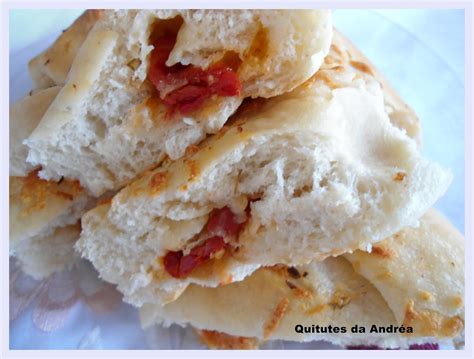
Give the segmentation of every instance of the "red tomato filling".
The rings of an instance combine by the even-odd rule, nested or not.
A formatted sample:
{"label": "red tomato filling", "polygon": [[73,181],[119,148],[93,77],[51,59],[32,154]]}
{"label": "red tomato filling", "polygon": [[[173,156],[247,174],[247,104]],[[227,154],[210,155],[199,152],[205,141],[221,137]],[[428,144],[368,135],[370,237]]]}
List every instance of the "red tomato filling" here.
{"label": "red tomato filling", "polygon": [[241,86],[237,75],[231,67],[221,63],[216,63],[205,70],[191,65],[176,64],[170,67],[166,66],[166,62],[176,42],[176,35],[167,35],[159,38],[153,44],[154,48],[150,57],[150,64],[148,76],[153,85],[155,86],[165,104],[173,111],[177,111],[184,115],[200,109],[205,100],[214,95],[223,96],[236,96],[240,94]]}
{"label": "red tomato filling", "polygon": [[210,259],[213,254],[226,249],[231,246],[224,241],[224,237],[238,235],[245,222],[238,223],[235,215],[228,207],[224,207],[211,213],[211,215],[206,226],[205,231],[212,236],[202,243],[191,249],[190,253],[184,256],[183,251],[170,251],[163,257],[163,263],[166,271],[172,276],[176,278],[183,278],[190,274],[198,265]]}
{"label": "red tomato filling", "polygon": [[210,233],[214,235],[229,236],[237,235],[240,231],[243,224],[238,222],[236,216],[229,207],[224,207],[220,209],[213,212],[210,217],[206,226],[206,230]]}

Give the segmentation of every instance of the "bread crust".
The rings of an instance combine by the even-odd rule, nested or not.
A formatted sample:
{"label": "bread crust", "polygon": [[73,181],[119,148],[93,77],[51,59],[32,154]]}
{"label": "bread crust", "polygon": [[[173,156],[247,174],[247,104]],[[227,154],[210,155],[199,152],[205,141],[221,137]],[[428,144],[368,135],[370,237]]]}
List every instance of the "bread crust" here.
{"label": "bread crust", "polygon": [[385,77],[371,62],[349,39],[336,29],[334,29],[332,42],[333,50],[338,50],[347,51],[348,59],[349,64],[361,72],[371,75],[380,83],[384,93],[384,98],[388,113],[391,120],[392,124],[406,131],[407,135],[415,139],[417,143],[421,146],[421,123],[414,110],[403,100],[395,89],[391,85]]}
{"label": "bread crust", "polygon": [[[67,209],[71,207],[78,199],[82,199],[86,192],[80,187],[77,181],[64,180],[59,183],[40,179],[37,175],[38,171],[32,171],[27,177],[10,177],[9,185],[10,193],[10,249],[14,251],[17,245],[27,238],[31,238],[40,233],[50,232],[46,227],[60,216],[68,212]],[[82,213],[64,219],[67,224],[74,224]]]}
{"label": "bread crust", "polygon": [[85,190],[81,188],[78,182],[64,179],[57,182],[43,180],[38,177],[38,170],[34,170],[24,177],[9,177],[9,246],[10,254],[18,259],[24,272],[36,278],[45,278],[54,272],[69,268],[76,262],[79,256],[74,250],[74,244],[79,237],[80,231],[80,223],[78,222],[85,211],[93,206],[95,201]]}
{"label": "bread crust", "polygon": [[423,217],[418,228],[407,228],[373,247],[371,253],[358,251],[343,256],[352,263],[355,270],[369,280],[382,294],[395,315],[398,322],[414,327],[415,331],[426,336],[454,337],[460,333],[464,325],[464,237],[439,213],[431,209]]}
{"label": "bread crust", "polygon": [[10,161],[9,171],[10,176],[26,176],[36,167],[26,162],[28,151],[28,147],[22,143],[31,133],[36,127],[60,90],[60,86],[55,86],[50,88],[31,91],[29,94],[10,107],[9,117],[10,127],[9,137]]}
{"label": "bread crust", "polygon": [[30,75],[33,81],[35,88],[39,89],[59,85],[64,85],[66,81],[67,75],[78,50],[87,36],[90,30],[101,17],[104,10],[91,9],[86,11],[68,28],[60,35],[50,47],[29,61],[28,67]]}

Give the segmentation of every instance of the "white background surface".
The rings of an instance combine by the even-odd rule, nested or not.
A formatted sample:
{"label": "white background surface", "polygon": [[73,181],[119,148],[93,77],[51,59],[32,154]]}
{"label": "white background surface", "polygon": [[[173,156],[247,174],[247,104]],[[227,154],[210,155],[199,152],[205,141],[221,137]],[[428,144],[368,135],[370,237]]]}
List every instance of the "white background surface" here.
{"label": "white background surface", "polygon": [[[454,180],[447,194],[436,205],[455,225],[460,231],[464,233],[464,14],[462,10],[337,10],[333,13],[335,26],[351,39],[384,74],[402,96],[416,111],[422,121],[423,137],[423,151],[425,155],[451,169],[454,175]],[[96,318],[79,303],[74,309],[66,325],[60,332],[42,333],[32,327],[29,311],[10,324],[10,348],[75,348],[85,340],[91,348],[157,348],[157,338],[165,338],[171,348],[185,346],[190,333],[176,327],[170,330],[156,329],[144,333],[140,330],[136,311],[124,303],[113,316]],[[48,46],[82,11],[78,10],[15,10],[10,13],[10,102],[16,101],[30,90],[31,82],[28,77],[26,65],[29,59]],[[116,337],[117,329],[128,335]],[[277,343],[270,345],[278,348],[286,345]],[[313,343],[302,347],[315,347]]]}

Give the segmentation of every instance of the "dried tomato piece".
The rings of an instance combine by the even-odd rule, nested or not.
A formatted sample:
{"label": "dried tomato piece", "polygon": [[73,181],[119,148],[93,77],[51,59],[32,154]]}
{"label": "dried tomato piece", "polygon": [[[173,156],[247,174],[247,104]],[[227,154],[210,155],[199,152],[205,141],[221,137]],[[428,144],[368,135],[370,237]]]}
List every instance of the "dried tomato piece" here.
{"label": "dried tomato piece", "polygon": [[206,97],[208,90],[208,88],[191,85],[187,85],[176,90],[168,94],[163,100],[165,104],[172,108],[176,108],[179,107],[179,111],[183,114],[191,113],[201,107]]}
{"label": "dried tomato piece", "polygon": [[205,70],[192,65],[188,65],[176,64],[172,66],[167,66],[166,62],[176,42],[176,35],[167,35],[159,38],[153,44],[154,48],[151,53],[148,77],[159,93],[165,104],[173,111],[178,111],[182,114],[187,114],[197,110],[201,107],[205,100],[214,95],[226,97],[240,95],[241,85],[238,76],[231,67],[221,63],[214,64]]}
{"label": "dried tomato piece", "polygon": [[179,269],[179,276],[176,278],[181,278],[185,277],[195,269],[204,259],[193,255],[186,255],[181,258]]}
{"label": "dried tomato piece", "polygon": [[170,275],[176,278],[180,278],[180,265],[181,259],[183,256],[183,252],[181,251],[168,251],[168,252],[163,259],[163,263],[166,270]]}
{"label": "dried tomato piece", "polygon": [[244,224],[244,222],[241,223],[237,222],[237,218],[230,208],[226,206],[220,209],[213,211],[208,221],[207,225],[207,229],[210,233],[218,235],[227,235],[229,236],[238,234]]}
{"label": "dried tomato piece", "polygon": [[217,236],[209,238],[202,244],[195,247],[190,251],[190,255],[201,258],[207,259],[213,254],[219,251],[224,248],[226,244],[223,237]]}
{"label": "dried tomato piece", "polygon": [[190,253],[184,256],[183,251],[168,251],[162,260],[166,271],[172,276],[176,278],[183,278],[190,274],[194,269],[202,263],[210,259],[212,255],[228,247],[224,239],[226,237],[238,235],[245,223],[237,221],[237,216],[232,212],[230,208],[226,206],[220,209],[214,210],[211,214],[204,231],[210,236],[202,243],[191,249]]}
{"label": "dried tomato piece", "polygon": [[212,76],[209,80],[209,85],[213,93],[214,93],[220,96],[234,96],[240,94],[241,87],[240,82],[236,74],[231,68],[226,66],[222,64],[216,64],[209,70],[209,74]]}
{"label": "dried tomato piece", "polygon": [[226,244],[223,238],[218,236],[209,238],[201,244],[193,248],[188,255],[183,255],[183,251],[170,251],[164,256],[163,263],[166,270],[170,275],[176,278],[181,278],[185,277],[194,270],[197,266],[211,257],[211,255],[225,248]]}

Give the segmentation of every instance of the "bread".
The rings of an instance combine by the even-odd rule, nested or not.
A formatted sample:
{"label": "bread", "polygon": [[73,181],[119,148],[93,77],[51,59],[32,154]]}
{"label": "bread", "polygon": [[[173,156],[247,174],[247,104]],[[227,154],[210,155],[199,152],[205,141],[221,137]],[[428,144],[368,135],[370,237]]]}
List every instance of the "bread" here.
{"label": "bread", "polygon": [[79,238],[80,230],[79,220],[83,213],[95,203],[88,192],[81,188],[78,182],[63,179],[57,182],[39,179],[37,175],[39,170],[26,163],[27,150],[23,142],[30,134],[40,121],[44,113],[59,91],[61,86],[55,86],[50,88],[35,90],[12,106],[10,110],[10,221],[10,253],[17,258],[24,272],[36,278],[44,278],[55,272],[71,267],[79,257],[74,250],[74,243]]}
{"label": "bread", "polygon": [[[176,299],[190,283],[211,286],[241,280],[259,267],[277,264],[298,265],[370,246],[408,226],[416,226],[420,217],[446,190],[451,180],[450,173],[421,157],[414,140],[392,125],[385,110],[383,94],[378,83],[371,77],[342,64],[336,64],[321,70],[310,80],[290,93],[264,101],[258,101],[243,107],[231,121],[231,125],[190,151],[185,158],[168,163],[147,173],[118,193],[109,204],[105,204],[87,213],[82,220],[83,229],[76,248],[94,264],[103,279],[118,285],[126,301],[138,306],[148,302],[168,302]],[[204,256],[209,260],[184,275],[180,275],[181,257],[193,261],[195,251],[212,251]],[[226,228],[216,228],[218,239],[208,240],[215,231],[209,229],[212,223],[221,221],[220,217],[232,218],[228,235]],[[208,259],[216,253],[222,254],[221,249],[228,243],[223,258]]]}
{"label": "bread", "polygon": [[50,88],[34,91],[10,107],[9,117],[10,129],[9,135],[10,163],[9,167],[10,176],[25,176],[34,169],[34,166],[26,162],[28,148],[22,143],[31,133],[41,120],[42,117],[60,89],[59,85]]}
{"label": "bread", "polygon": [[42,234],[27,238],[16,246],[14,256],[18,260],[23,272],[37,279],[47,278],[54,273],[70,269],[77,263],[80,258],[74,250],[74,244],[80,236],[80,221],[75,224],[62,227],[55,227],[52,233]]}
{"label": "bread", "polygon": [[[29,149],[28,160],[33,166],[42,165],[41,178],[57,180],[62,176],[80,181],[81,185],[98,197],[107,190],[118,189],[143,171],[157,165],[167,155],[174,159],[182,156],[187,147],[200,141],[208,134],[219,130],[245,97],[271,97],[293,89],[306,80],[318,69],[329,48],[332,31],[330,13],[324,10],[139,10],[113,11],[108,9],[91,30],[77,54],[64,86],[27,142]],[[224,74],[235,81],[224,90],[233,87],[232,95],[192,96],[183,92],[197,89],[194,85],[179,86],[190,79],[174,78],[169,73],[162,82],[171,81],[157,91],[147,75],[156,69],[148,63],[154,53],[150,41],[157,36],[156,55],[161,55],[160,39],[163,32],[165,37],[176,36],[176,42],[162,71],[181,71],[182,67],[168,67],[178,63],[195,66],[183,71],[209,66],[206,71],[214,71],[220,60],[225,68]],[[174,108],[168,103],[174,99],[177,104]],[[187,100],[194,106],[191,112]],[[205,81],[215,79],[214,74]]]}
{"label": "bread", "polygon": [[350,261],[355,271],[365,277],[381,292],[396,317],[398,323],[402,323],[406,326],[412,326],[417,333],[427,336],[442,336],[451,337],[456,336],[463,327],[464,315],[464,237],[442,215],[431,209],[422,219],[418,228],[408,228],[388,239],[373,247],[371,253],[357,251],[351,254],[344,254],[345,258]]}
{"label": "bread", "polygon": [[379,70],[371,63],[359,49],[355,46],[341,33],[335,29],[333,33],[331,52],[325,59],[325,65],[330,66],[341,61],[346,62],[356,70],[361,73],[372,75],[380,84],[384,93],[384,97],[385,109],[393,125],[405,131],[408,136],[415,139],[420,146],[421,144],[421,124],[414,110],[406,103],[402,99]]}
{"label": "bread", "polygon": [[281,339],[299,341],[319,340],[323,339],[337,344],[380,341],[380,335],[368,334],[356,335],[350,334],[346,335],[336,334],[332,335],[312,334],[303,335],[295,332],[295,325],[311,326],[313,324],[351,327],[355,322],[362,326],[395,324],[394,316],[377,290],[364,278],[353,271],[351,265],[340,257],[296,267],[301,278],[295,279],[289,274],[286,266],[280,266],[260,269],[244,280],[215,288],[208,288],[192,284],[178,299],[163,306],[159,304],[146,304],[139,309],[141,322],[144,328],[154,324],[168,326],[172,324],[191,325],[198,329],[214,330],[237,336],[252,337],[260,340]]}
{"label": "bread", "polygon": [[[81,238],[74,248],[93,263],[104,279],[118,285],[128,302],[140,307],[142,324],[193,325],[204,342],[213,347],[250,348],[269,339],[304,341],[322,339],[341,345],[374,345],[391,348],[407,348],[412,343],[448,341],[460,335],[464,327],[463,238],[446,220],[432,210],[419,219],[444,192],[452,177],[447,171],[420,156],[420,124],[413,110],[406,105],[381,75],[348,40],[335,30],[330,49],[331,25],[326,11],[238,11],[112,10],[86,12],[47,51],[30,62],[30,72],[38,87],[65,85],[32,93],[11,111],[12,122],[19,125],[11,137],[11,175],[10,187],[11,253],[18,258],[24,271],[40,279],[74,264],[79,256],[72,250],[82,228],[77,219],[96,201],[93,197],[126,185],[125,189],[84,216]],[[173,77],[175,72],[204,69],[209,77],[220,76],[223,65],[238,77],[240,89],[235,94],[207,96],[195,110],[195,99],[170,105],[169,96],[196,85],[188,78]],[[374,325],[414,327],[415,334],[297,334],[295,325],[345,326],[349,332],[353,323],[369,328]],[[153,82],[154,55],[171,31],[176,37],[166,62],[174,81]],[[23,141],[38,123],[36,129],[23,146]],[[139,180],[127,184],[141,172]]]}
{"label": "bread", "polygon": [[73,243],[79,238],[80,228],[78,222],[83,213],[93,205],[94,201],[86,191],[82,189],[77,181],[62,180],[58,183],[39,179],[35,170],[25,177],[10,177],[10,222],[10,254],[18,258],[22,268],[26,273],[36,278],[46,277],[54,271],[63,269],[73,264],[79,257],[74,251]]}
{"label": "bread", "polygon": [[[199,329],[224,332],[229,335],[250,337],[258,340],[279,339],[296,341],[323,340],[340,345],[376,345],[382,348],[406,348],[413,343],[433,343],[442,342],[460,335],[463,329],[464,316],[462,299],[464,295],[463,273],[463,255],[458,255],[463,248],[462,236],[434,211],[430,211],[422,218],[418,229],[406,229],[382,242],[369,253],[358,251],[345,257],[330,258],[295,268],[281,266],[261,268],[243,281],[216,288],[208,288],[192,285],[175,301],[164,306],[148,304],[140,309],[141,322],[145,327],[158,323],[167,326],[174,323],[181,325],[191,325]],[[296,324],[306,327],[317,326],[347,327],[347,333],[296,333]],[[406,329],[411,326],[414,333],[369,333],[372,326],[402,326]],[[355,324],[366,327],[366,332],[362,334],[351,333],[350,329]],[[424,296],[423,290],[428,288],[431,292],[429,298]],[[425,313],[417,310],[427,306],[432,310]],[[399,307],[405,314],[399,315]],[[422,255],[419,249],[425,247]],[[390,270],[390,275],[384,269]]]}
{"label": "bread", "polygon": [[66,82],[67,75],[78,50],[92,27],[102,15],[102,10],[91,9],[86,11],[67,29],[62,33],[50,47],[29,61],[28,67],[30,75],[36,89],[48,88],[57,85],[64,85]]}
{"label": "bread", "polygon": [[241,350],[258,349],[259,343],[258,339],[240,336],[232,336],[222,332],[205,330],[195,330],[196,334],[202,343],[206,345],[211,349],[223,349],[230,350],[228,349]]}

